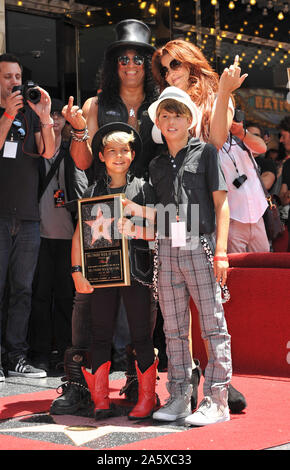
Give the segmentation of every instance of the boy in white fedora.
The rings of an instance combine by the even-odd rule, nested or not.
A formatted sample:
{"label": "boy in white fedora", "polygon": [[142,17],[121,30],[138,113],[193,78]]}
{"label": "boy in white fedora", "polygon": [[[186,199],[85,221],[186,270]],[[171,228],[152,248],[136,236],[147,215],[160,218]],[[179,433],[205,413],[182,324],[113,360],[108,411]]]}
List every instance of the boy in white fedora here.
{"label": "boy in white fedora", "polygon": [[[149,107],[148,112],[150,117],[160,130],[167,144],[165,152],[153,159],[149,168],[150,178],[160,207],[175,207],[176,211],[163,218],[165,222],[162,227],[158,222],[159,214],[157,209],[157,223],[159,238],[159,274],[158,281],[159,301],[164,321],[164,330],[166,338],[168,362],[168,380],[167,387],[170,395],[166,404],[153,414],[154,420],[171,421],[184,417],[187,424],[201,426],[229,420],[228,389],[232,373],[230,337],[227,329],[222,302],[222,291],[225,287],[228,267],[227,246],[229,219],[229,211],[227,199],[227,188],[221,168],[217,151],[214,146],[190,137],[189,132],[197,123],[197,111],[194,104],[185,92],[175,87],[168,87],[163,91],[158,100]],[[192,387],[191,383],[192,365],[189,338],[190,317],[189,300],[191,296],[198,310],[202,335],[209,343],[209,360],[205,371],[204,390],[204,397],[196,412],[192,413],[190,403]],[[191,217],[191,209],[198,207],[198,218]]]}

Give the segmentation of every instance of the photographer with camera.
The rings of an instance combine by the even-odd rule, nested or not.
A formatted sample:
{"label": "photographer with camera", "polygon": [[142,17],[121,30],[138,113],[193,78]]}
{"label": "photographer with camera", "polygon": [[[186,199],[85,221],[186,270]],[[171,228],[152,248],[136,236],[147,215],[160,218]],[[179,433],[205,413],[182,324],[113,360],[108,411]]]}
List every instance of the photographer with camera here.
{"label": "photographer with camera", "polygon": [[[53,126],[53,121],[50,116],[51,102],[49,94],[41,88],[36,86],[32,82],[22,85],[22,67],[17,57],[10,54],[1,54],[0,59],[0,216],[0,300],[2,302],[8,272],[9,294],[7,317],[4,337],[8,371],[9,375],[29,377],[46,377],[46,371],[36,369],[28,363],[26,357],[28,346],[26,340],[31,304],[32,281],[37,260],[40,241],[39,224],[38,191],[38,165],[39,156],[49,159],[53,156],[55,148],[55,140]],[[4,381],[5,377],[1,366],[0,369],[0,380]]]}
{"label": "photographer with camera", "polygon": [[227,141],[219,152],[222,169],[224,173],[228,188],[228,199],[230,210],[230,223],[228,239],[228,253],[247,252],[268,252],[270,248],[264,224],[263,215],[267,207],[267,202],[256,171],[254,167],[255,162],[250,158],[249,151],[253,155],[257,155],[265,152],[266,146],[263,139],[248,132],[244,127],[244,114],[239,110],[236,109],[233,122],[230,129],[230,133]]}

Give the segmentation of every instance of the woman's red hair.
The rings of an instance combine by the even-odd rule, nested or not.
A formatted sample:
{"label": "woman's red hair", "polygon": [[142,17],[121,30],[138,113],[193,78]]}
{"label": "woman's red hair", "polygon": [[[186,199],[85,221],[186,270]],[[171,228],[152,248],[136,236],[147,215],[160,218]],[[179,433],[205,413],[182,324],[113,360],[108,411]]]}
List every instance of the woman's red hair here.
{"label": "woman's red hair", "polygon": [[166,80],[160,76],[161,58],[168,53],[174,59],[178,60],[188,68],[190,72],[188,89],[186,90],[195,104],[203,109],[202,114],[201,131],[201,135],[204,141],[208,141],[209,133],[210,120],[213,104],[217,94],[219,79],[218,74],[214,71],[201,51],[198,47],[191,43],[180,39],[176,39],[168,42],[168,43],[154,52],[152,59],[152,70],[154,78],[158,84],[161,92],[168,86]]}

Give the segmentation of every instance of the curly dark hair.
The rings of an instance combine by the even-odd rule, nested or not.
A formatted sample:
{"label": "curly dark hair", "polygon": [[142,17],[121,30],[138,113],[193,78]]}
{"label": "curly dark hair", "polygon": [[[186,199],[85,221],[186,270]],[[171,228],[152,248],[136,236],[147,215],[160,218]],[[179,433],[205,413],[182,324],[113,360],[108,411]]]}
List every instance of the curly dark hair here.
{"label": "curly dark hair", "polygon": [[[110,103],[114,103],[120,92],[120,81],[118,73],[118,63],[117,58],[125,52],[128,48],[123,46],[115,49],[105,57],[102,68],[101,75],[101,82],[100,87],[105,98]],[[152,54],[142,47],[130,47],[130,49],[136,50],[136,52],[144,57],[144,68],[145,72],[144,89],[146,100],[147,101],[151,102],[158,98],[158,93],[152,72],[151,64]]]}
{"label": "curly dark hair", "polygon": [[286,116],[280,121],[279,126],[278,125],[279,130],[283,130],[289,132],[290,132],[290,115]]}

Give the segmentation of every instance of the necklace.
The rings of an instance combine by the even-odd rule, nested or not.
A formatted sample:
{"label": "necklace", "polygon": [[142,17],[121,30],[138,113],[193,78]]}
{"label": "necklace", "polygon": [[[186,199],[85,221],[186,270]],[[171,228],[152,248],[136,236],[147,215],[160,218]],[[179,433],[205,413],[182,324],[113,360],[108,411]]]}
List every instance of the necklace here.
{"label": "necklace", "polygon": [[[145,98],[145,95],[143,95],[141,99],[136,102],[136,104],[131,104],[125,101],[123,97],[122,99],[128,110],[129,116],[129,117],[134,118],[136,118],[136,113],[139,108],[140,106],[143,102]],[[135,111],[136,109],[136,112]]]}

